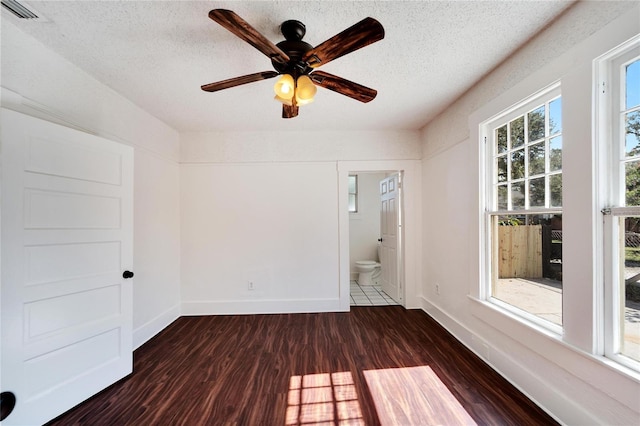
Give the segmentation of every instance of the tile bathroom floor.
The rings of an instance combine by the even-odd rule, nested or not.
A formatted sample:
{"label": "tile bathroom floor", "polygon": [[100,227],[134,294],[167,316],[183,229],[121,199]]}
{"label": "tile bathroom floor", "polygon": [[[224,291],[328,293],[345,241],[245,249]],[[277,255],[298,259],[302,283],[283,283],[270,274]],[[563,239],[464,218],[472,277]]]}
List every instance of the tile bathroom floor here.
{"label": "tile bathroom floor", "polygon": [[400,304],[394,300],[383,291],[380,286],[361,286],[355,281],[350,281],[350,306],[374,306],[395,305]]}

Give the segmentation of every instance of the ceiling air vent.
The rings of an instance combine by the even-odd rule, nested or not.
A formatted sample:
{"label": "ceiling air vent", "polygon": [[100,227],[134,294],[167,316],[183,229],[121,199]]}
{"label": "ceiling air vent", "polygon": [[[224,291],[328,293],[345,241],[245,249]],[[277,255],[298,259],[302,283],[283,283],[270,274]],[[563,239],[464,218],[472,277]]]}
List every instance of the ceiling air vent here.
{"label": "ceiling air vent", "polygon": [[23,19],[38,19],[39,17],[38,15],[16,0],[1,0],[2,7],[12,12],[16,17]]}

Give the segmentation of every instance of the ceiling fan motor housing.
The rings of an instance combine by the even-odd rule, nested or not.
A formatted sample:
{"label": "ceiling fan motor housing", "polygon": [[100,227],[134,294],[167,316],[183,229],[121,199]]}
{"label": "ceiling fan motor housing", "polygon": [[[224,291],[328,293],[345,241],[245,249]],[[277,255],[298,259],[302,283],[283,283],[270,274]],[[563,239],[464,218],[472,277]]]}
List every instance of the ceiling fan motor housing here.
{"label": "ceiling fan motor housing", "polygon": [[306,27],[302,22],[295,20],[287,20],[281,24],[280,29],[286,40],[276,43],[276,46],[286,53],[290,59],[287,63],[282,63],[272,60],[272,63],[275,70],[282,74],[292,74],[296,76],[302,75],[310,73],[312,69],[307,62],[302,59],[307,52],[313,49],[313,46],[301,40],[306,33]]}

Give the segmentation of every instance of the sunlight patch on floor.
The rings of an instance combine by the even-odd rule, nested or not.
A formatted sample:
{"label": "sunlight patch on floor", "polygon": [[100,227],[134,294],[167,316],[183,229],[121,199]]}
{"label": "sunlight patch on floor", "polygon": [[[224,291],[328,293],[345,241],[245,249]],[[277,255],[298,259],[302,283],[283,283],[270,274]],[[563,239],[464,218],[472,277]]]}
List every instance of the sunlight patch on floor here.
{"label": "sunlight patch on floor", "polygon": [[363,371],[365,378],[376,407],[377,414],[382,425],[476,425],[476,423],[431,368],[427,366],[396,368]]}
{"label": "sunlight patch on floor", "polygon": [[361,408],[358,399],[353,378],[350,372],[339,372],[335,373],[327,373],[291,376],[290,382],[286,415],[286,425],[316,425],[320,424],[335,425],[364,425]]}

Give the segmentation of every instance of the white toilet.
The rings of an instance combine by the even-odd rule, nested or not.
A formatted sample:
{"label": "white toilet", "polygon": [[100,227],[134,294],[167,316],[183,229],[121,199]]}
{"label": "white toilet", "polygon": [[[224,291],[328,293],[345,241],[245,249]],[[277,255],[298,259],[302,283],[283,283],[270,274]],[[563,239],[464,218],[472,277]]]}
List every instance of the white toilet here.
{"label": "white toilet", "polygon": [[[373,285],[377,284],[379,277],[381,273],[381,265],[379,262],[371,260],[364,260],[360,261],[355,261],[355,269],[358,274],[358,284],[362,286]],[[378,259],[380,259],[381,250],[381,246],[378,244]]]}

